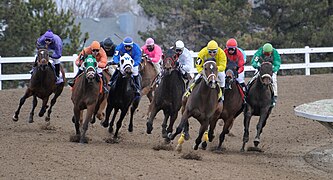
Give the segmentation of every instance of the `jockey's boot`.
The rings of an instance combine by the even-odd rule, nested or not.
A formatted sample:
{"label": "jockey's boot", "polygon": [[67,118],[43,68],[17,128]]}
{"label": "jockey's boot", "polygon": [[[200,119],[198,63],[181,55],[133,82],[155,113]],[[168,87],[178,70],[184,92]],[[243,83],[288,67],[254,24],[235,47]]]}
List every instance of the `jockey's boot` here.
{"label": "jockey's boot", "polygon": [[244,95],[247,91],[247,88],[244,82],[239,84],[241,85],[239,86],[241,86],[244,93]]}
{"label": "jockey's boot", "polygon": [[277,101],[277,96],[273,96],[272,99],[272,106],[274,107],[276,105]]}
{"label": "jockey's boot", "polygon": [[103,90],[104,94],[110,93],[109,92],[109,91],[107,87],[107,83],[105,82],[107,82],[106,78],[103,74],[102,72],[101,75],[103,83]]}
{"label": "jockey's boot", "polygon": [[112,88],[110,89],[114,88],[115,83],[120,71],[118,70],[120,69],[116,69],[112,76],[111,77],[109,84],[108,85]]}
{"label": "jockey's boot", "polygon": [[77,73],[73,79],[74,80],[68,80],[68,82],[67,82],[69,86],[73,87],[75,83],[76,78],[83,72],[80,68]]}
{"label": "jockey's boot", "polygon": [[56,64],[54,65],[55,67],[55,73],[57,77],[58,78],[59,78],[60,72],[60,64]]}
{"label": "jockey's boot", "polygon": [[221,101],[223,102],[224,101],[224,97],[225,87],[220,87],[220,92],[218,96],[219,97],[218,102],[222,102]]}
{"label": "jockey's boot", "polygon": [[138,76],[133,76],[135,86],[136,92],[135,90],[135,95],[136,97],[140,97],[141,86],[140,75],[136,75]]}

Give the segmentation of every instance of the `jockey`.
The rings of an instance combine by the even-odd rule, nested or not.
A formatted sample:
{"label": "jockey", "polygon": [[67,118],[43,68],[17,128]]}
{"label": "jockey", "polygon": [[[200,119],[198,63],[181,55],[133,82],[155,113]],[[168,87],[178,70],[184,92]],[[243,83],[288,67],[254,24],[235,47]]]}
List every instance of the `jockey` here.
{"label": "jockey", "polygon": [[[119,44],[116,48],[115,53],[113,58],[113,62],[114,64],[118,64],[121,56],[125,53],[127,53],[131,56],[134,61],[133,72],[133,77],[135,85],[136,91],[136,96],[139,97],[140,97],[141,83],[139,72],[139,65],[141,61],[141,50],[138,44],[134,43],[131,37],[126,37],[123,42]],[[111,78],[109,85],[112,87],[113,85],[116,80],[119,73],[119,69],[117,69]]]}
{"label": "jockey", "polygon": [[[198,73],[195,78],[194,81],[193,85],[190,85],[186,94],[189,94],[194,85],[199,83],[202,77],[201,72],[203,69],[203,65],[205,61],[206,60],[210,58],[215,58],[217,67],[218,69],[218,73],[219,85],[222,92],[225,85],[225,71],[224,73],[226,66],[227,59],[226,61],[226,56],[223,50],[220,48],[215,40],[211,40],[207,45],[207,46],[200,50],[195,64],[197,69]],[[221,93],[222,95],[221,100],[223,101],[224,100],[223,93]]]}
{"label": "jockey", "polygon": [[[97,41],[93,41],[90,46],[87,47],[82,50],[79,55],[75,63],[79,68],[80,66],[79,70],[74,78],[74,80],[75,80],[77,76],[81,74],[83,72],[83,68],[82,70],[81,66],[84,60],[87,55],[93,55],[98,63],[97,73],[98,73],[101,78],[102,76],[103,85],[103,89],[104,93],[108,93],[108,91],[106,83],[107,82],[105,77],[103,74],[103,70],[101,69],[105,68],[105,67],[107,63],[107,56],[105,52],[101,47],[99,42]],[[73,82],[68,82],[69,85],[73,87],[75,82],[76,81],[71,81]]]}
{"label": "jockey", "polygon": [[[272,61],[273,68],[272,85],[274,93],[274,95],[272,100],[272,104],[274,107],[277,101],[278,92],[277,87],[277,73],[280,68],[281,60],[281,58],[279,54],[275,48],[269,43],[266,43],[256,51],[251,61],[251,65],[256,69],[259,69],[261,65],[263,59],[267,60],[268,59],[271,63]],[[252,82],[257,76],[258,78],[259,73],[257,73],[252,79],[250,82]]]}
{"label": "jockey", "polygon": [[[47,30],[41,37],[39,37],[36,43],[37,47],[45,47],[47,44],[48,50],[53,50],[53,54],[49,57],[53,60],[55,68],[55,73],[57,78],[57,82],[61,79],[60,76],[60,59],[62,55],[62,46],[63,44],[61,39],[58,35],[54,34],[51,30]],[[34,67],[37,65],[36,62],[35,63]],[[37,60],[37,57],[36,58]]]}
{"label": "jockey", "polygon": [[188,80],[188,76],[190,72],[191,68],[192,65],[193,67],[193,59],[191,54],[189,50],[185,47],[183,42],[181,40],[177,40],[175,44],[175,49],[177,56],[178,54],[178,59],[176,63],[176,64],[181,72],[183,76],[184,79]]}
{"label": "jockey", "polygon": [[146,54],[148,57],[148,61],[152,62],[153,65],[158,75],[159,73],[160,75],[161,69],[160,65],[162,54],[162,49],[158,45],[154,43],[154,39],[150,38],[149,37],[146,41],[145,45],[141,47],[143,54]]}
{"label": "jockey", "polygon": [[112,61],[112,57],[113,58],[116,46],[113,42],[111,38],[109,37],[107,38],[106,38],[101,42],[100,43],[101,46],[104,50],[108,58],[108,61]]}
{"label": "jockey", "polygon": [[[227,58],[227,63],[231,62],[235,62],[237,64],[238,74],[236,81],[237,80],[241,86],[244,92],[246,92],[246,87],[244,79],[244,55],[241,50],[238,49],[236,39],[232,38],[228,40],[226,44],[226,48],[224,50],[225,53]],[[245,57],[246,59],[246,56]]]}

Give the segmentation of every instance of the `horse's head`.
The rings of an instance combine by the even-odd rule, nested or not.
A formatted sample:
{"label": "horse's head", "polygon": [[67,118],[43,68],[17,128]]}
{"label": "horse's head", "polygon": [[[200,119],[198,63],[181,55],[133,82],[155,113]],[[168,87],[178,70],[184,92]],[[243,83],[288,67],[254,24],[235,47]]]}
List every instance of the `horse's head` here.
{"label": "horse's head", "polygon": [[217,77],[218,71],[215,58],[210,58],[204,61],[206,62],[203,65],[203,70],[202,72],[203,78],[208,86],[211,88],[216,88],[218,81]]}
{"label": "horse's head", "polygon": [[134,61],[130,55],[126,53],[124,55],[120,57],[120,70],[122,74],[127,76],[131,76],[133,67],[134,65]]}
{"label": "horse's head", "polygon": [[227,66],[225,72],[226,75],[225,80],[226,86],[224,87],[229,88],[230,88],[231,85],[236,77],[237,77],[238,73],[238,66],[236,62],[232,61],[228,61]]}
{"label": "horse's head", "polygon": [[47,48],[46,49],[42,48],[40,48],[39,50],[38,48],[37,61],[37,67],[43,71],[45,71],[47,69],[49,62],[49,56]]}
{"label": "horse's head", "polygon": [[262,63],[260,69],[259,73],[260,77],[260,81],[265,85],[269,85],[272,81],[272,77],[273,71],[272,64],[273,63],[266,61]]}
{"label": "horse's head", "polygon": [[164,71],[166,74],[170,74],[172,70],[176,68],[176,61],[178,60],[178,56],[173,49],[169,49],[162,55],[163,63],[163,67]]}
{"label": "horse's head", "polygon": [[84,65],[86,80],[87,78],[88,82],[93,82],[93,81],[95,78],[97,71],[96,72],[97,66],[97,62],[95,57],[91,55],[89,55],[85,58],[83,66]]}

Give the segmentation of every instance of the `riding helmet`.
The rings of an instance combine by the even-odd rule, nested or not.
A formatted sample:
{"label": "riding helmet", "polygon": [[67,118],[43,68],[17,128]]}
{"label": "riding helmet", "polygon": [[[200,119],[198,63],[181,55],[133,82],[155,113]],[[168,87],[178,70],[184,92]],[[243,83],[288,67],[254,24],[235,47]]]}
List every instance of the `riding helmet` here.
{"label": "riding helmet", "polygon": [[236,39],[233,38],[229,39],[226,43],[226,47],[229,48],[236,48],[237,47],[237,43]]}
{"label": "riding helmet", "polygon": [[216,41],[215,40],[211,40],[207,45],[207,49],[210,50],[214,50],[218,49],[218,45]]}
{"label": "riding helmet", "polygon": [[272,52],[273,51],[273,47],[270,43],[266,43],[265,45],[264,43],[263,50],[265,52]]}

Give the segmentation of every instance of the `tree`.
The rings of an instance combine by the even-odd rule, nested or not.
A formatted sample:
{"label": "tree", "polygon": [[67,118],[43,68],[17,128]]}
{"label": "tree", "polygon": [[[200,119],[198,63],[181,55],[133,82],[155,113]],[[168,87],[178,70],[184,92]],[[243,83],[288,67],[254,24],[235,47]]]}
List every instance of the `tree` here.
{"label": "tree", "polygon": [[139,32],[143,39],[152,36],[164,47],[170,47],[178,39],[183,40],[186,46],[193,50],[198,51],[207,44],[209,40],[214,39],[223,47],[227,39],[231,37],[239,38],[242,45],[243,37],[249,36],[248,24],[251,13],[251,5],[245,0],[236,0],[232,1],[226,0],[222,0],[218,1],[214,0],[161,0],[139,0],[138,2],[142,7],[147,15],[152,18],[153,17],[157,19],[159,23],[156,29],[145,32]]}
{"label": "tree", "polygon": [[60,36],[63,40],[67,38],[71,42],[64,46],[63,55],[71,55],[78,52],[77,51],[82,41],[78,40],[81,34],[80,25],[74,25],[74,19],[72,15],[69,11],[65,12],[62,10],[58,13],[55,3],[51,0],[31,0],[27,2],[22,0],[6,0],[1,3],[0,19],[2,20],[1,26],[3,31],[0,40],[0,52],[1,56],[30,56],[34,55],[35,43],[38,37],[49,29]]}
{"label": "tree", "polygon": [[253,22],[264,29],[271,29],[272,37],[267,41],[271,41],[276,47],[282,48],[287,47],[322,46],[332,46],[333,37],[328,35],[333,31],[332,19],[333,7],[332,0],[327,0],[323,1],[319,0],[295,0],[291,1],[287,0],[273,0],[271,1],[267,1],[259,7],[254,9],[253,18]]}

